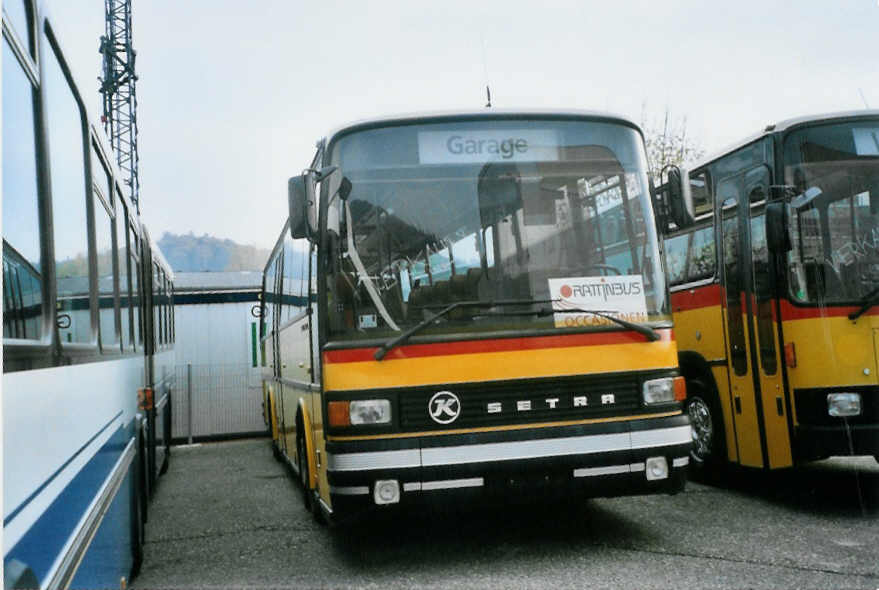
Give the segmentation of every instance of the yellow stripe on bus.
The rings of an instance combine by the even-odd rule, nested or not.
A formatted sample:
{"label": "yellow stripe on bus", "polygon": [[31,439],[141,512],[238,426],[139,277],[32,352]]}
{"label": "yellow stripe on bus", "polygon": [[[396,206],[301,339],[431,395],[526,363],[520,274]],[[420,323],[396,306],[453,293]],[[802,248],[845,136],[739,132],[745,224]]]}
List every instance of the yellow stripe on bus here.
{"label": "yellow stripe on bus", "polygon": [[350,362],[324,365],[324,390],[335,391],[470,382],[608,373],[677,367],[677,349],[674,341],[659,341],[647,343],[613,344],[592,346],[448,355],[377,361]]}

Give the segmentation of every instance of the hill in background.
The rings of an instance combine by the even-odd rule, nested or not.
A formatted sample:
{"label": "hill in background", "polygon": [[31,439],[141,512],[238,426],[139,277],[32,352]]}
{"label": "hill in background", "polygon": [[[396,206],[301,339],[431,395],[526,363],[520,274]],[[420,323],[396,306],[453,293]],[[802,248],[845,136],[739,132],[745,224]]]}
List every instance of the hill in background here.
{"label": "hill in background", "polygon": [[261,271],[262,271],[271,251],[251,245],[239,244],[229,239],[221,239],[208,235],[196,236],[191,232],[185,235],[179,235],[166,232],[158,242],[160,249],[173,270],[179,272]]}

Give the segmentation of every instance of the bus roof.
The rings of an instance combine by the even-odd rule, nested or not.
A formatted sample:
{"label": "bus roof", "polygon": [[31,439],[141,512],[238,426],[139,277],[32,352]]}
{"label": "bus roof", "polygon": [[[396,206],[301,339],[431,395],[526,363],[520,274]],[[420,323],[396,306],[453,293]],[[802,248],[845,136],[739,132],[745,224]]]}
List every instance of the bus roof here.
{"label": "bus roof", "polygon": [[845,111],[799,116],[768,125],[761,131],[748,136],[712,153],[708,156],[698,161],[689,169],[693,170],[701,167],[721,157],[761,138],[769,134],[782,133],[797,127],[805,125],[810,125],[838,120],[856,118],[870,118],[879,117],[879,110],[875,109],[861,109],[863,110]]}
{"label": "bus roof", "polygon": [[338,135],[362,127],[369,127],[387,124],[409,124],[421,121],[446,118],[479,119],[488,119],[500,117],[558,117],[567,116],[600,119],[625,124],[641,131],[640,126],[624,116],[612,113],[597,111],[573,109],[569,110],[553,109],[502,109],[493,107],[475,110],[457,110],[431,111],[395,114],[359,120],[354,121],[334,128],[324,138],[330,141]]}

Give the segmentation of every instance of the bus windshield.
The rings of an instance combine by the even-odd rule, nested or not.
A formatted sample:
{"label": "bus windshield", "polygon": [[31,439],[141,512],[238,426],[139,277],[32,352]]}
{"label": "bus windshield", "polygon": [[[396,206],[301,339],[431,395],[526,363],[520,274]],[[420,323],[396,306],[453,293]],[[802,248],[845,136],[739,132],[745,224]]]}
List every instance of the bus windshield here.
{"label": "bus windshield", "polygon": [[668,320],[666,290],[649,196],[642,139],[635,129],[620,123],[574,119],[523,119],[519,118],[437,122],[378,127],[346,133],[329,144],[329,165],[339,167],[324,184],[325,226],[328,251],[327,304],[330,336],[333,340],[386,338],[427,320],[455,302],[471,303],[445,313],[419,331],[420,335],[467,338],[514,331],[564,331],[622,329],[601,315],[577,313],[581,308],[599,311],[636,323]]}
{"label": "bus windshield", "polygon": [[784,141],[785,183],[794,187],[794,195],[790,201],[792,215],[791,230],[793,247],[788,257],[791,294],[797,300],[809,303],[861,303],[879,284],[879,119],[852,123],[816,126],[792,132]]}

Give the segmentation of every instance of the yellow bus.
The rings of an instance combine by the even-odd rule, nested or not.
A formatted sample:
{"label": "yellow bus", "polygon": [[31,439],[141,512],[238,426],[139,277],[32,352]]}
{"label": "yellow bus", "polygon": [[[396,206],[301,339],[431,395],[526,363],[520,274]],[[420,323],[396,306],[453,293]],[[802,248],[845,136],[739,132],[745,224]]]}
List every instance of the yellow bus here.
{"label": "yellow bus", "polygon": [[773,469],[831,456],[879,455],[879,310],[876,305],[879,300],[879,110],[804,117],[779,123],[686,171],[675,170],[663,193],[669,214],[665,226],[664,246],[682,372],[687,381],[687,407],[694,430],[694,468],[730,462],[750,467]]}
{"label": "yellow bus", "polygon": [[336,521],[372,509],[450,495],[511,494],[520,489],[554,491],[569,485],[581,496],[679,492],[685,484],[691,437],[672,328],[668,294],[651,200],[641,130],[626,119],[597,113],[487,110],[394,117],[356,123],[337,129],[321,140],[310,168],[289,182],[289,217],[265,269],[262,340],[268,361],[264,373],[265,415],[276,452],[300,477],[307,507]]}

